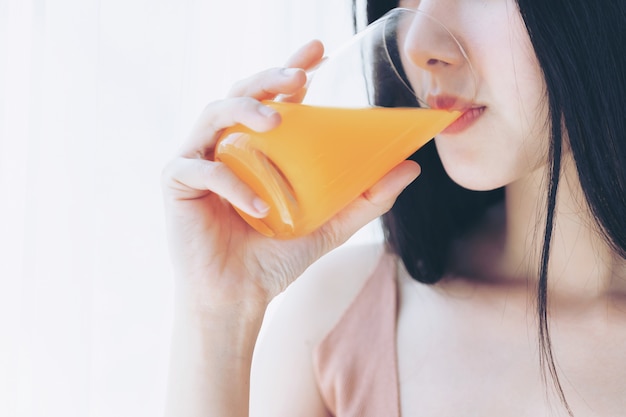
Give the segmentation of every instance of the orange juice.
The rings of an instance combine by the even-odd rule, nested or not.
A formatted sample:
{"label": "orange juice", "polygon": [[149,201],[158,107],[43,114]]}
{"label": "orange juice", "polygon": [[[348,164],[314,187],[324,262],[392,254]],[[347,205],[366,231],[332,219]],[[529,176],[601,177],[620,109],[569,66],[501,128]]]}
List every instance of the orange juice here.
{"label": "orange juice", "polygon": [[261,134],[239,125],[225,130],[216,150],[216,158],[225,164],[271,206],[269,214],[263,219],[256,219],[239,212],[249,224],[264,235],[285,238],[301,236],[312,232],[374,184],[390,170],[458,118],[459,112],[413,108],[373,108],[353,109],[322,107],[276,102],[266,102],[282,115],[282,123],[275,129]]}

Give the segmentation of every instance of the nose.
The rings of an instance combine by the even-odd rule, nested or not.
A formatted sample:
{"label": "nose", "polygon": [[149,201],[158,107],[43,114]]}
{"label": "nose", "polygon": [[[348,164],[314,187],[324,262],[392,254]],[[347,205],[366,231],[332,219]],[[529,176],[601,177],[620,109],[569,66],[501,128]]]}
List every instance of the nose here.
{"label": "nose", "polygon": [[[435,98],[436,107],[454,108],[458,104],[446,102],[445,106],[441,105],[441,99],[468,102],[474,100],[477,90],[476,78],[471,64],[467,55],[460,42],[449,29],[432,14],[419,9],[405,15],[397,28],[396,39],[404,76],[420,102],[430,104]],[[447,14],[446,24],[459,30],[459,20]],[[444,15],[438,12],[437,16]]]}
{"label": "nose", "polygon": [[436,72],[451,67],[458,67],[464,65],[466,61],[466,56],[461,46],[453,35],[441,22],[427,14],[418,11],[413,16],[407,17],[407,21],[403,23],[404,29],[399,35],[399,46],[405,59],[413,65],[429,71]]}

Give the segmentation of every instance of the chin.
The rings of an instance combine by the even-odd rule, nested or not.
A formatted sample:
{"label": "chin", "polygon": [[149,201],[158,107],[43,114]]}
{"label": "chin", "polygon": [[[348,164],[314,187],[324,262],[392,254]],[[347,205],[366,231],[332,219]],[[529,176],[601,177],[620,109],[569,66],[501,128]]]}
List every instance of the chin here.
{"label": "chin", "polygon": [[466,164],[456,163],[442,159],[443,167],[450,178],[458,185],[466,189],[474,191],[491,191],[502,187],[510,183],[513,179],[495,173],[493,169],[488,169],[485,164],[473,163]]}
{"label": "chin", "polygon": [[485,145],[474,146],[480,140],[464,140],[460,142],[459,137],[441,140],[436,139],[436,146],[444,169],[449,177],[458,185],[471,191],[491,191],[507,185],[517,178],[516,161],[511,159],[509,155]]}
{"label": "chin", "polygon": [[491,181],[489,181],[484,178],[469,179],[466,177],[460,178],[456,178],[452,176],[450,177],[455,183],[464,188],[473,191],[491,191],[502,187],[506,185],[506,183]]}

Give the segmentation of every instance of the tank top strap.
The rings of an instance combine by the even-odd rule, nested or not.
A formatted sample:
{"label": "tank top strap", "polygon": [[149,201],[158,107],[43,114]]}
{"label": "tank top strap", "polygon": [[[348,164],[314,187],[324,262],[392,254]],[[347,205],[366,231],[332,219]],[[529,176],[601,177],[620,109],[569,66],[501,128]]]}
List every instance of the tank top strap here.
{"label": "tank top strap", "polygon": [[396,344],[396,325],[398,298],[396,257],[385,252],[381,257],[375,269],[358,294],[336,324],[314,350],[313,359],[318,386],[328,409],[335,417],[399,417],[400,412]]}

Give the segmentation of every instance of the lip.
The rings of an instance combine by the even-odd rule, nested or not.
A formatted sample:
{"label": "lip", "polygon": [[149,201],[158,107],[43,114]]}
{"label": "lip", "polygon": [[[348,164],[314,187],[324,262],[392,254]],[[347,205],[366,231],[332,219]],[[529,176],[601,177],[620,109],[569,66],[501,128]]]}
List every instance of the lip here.
{"label": "lip", "polygon": [[445,129],[440,133],[444,134],[455,134],[460,133],[464,131],[470,127],[483,113],[487,107],[482,106],[480,107],[473,107],[463,111],[462,115],[458,118],[451,124]]}
{"label": "lip", "polygon": [[458,111],[462,113],[454,122],[441,132],[443,134],[456,134],[464,131],[474,124],[479,117],[483,114],[486,109],[486,106],[479,105],[465,100],[461,98],[449,95],[440,95],[436,96],[430,96],[427,98],[427,102],[430,107],[434,109],[441,109],[451,111]]}

